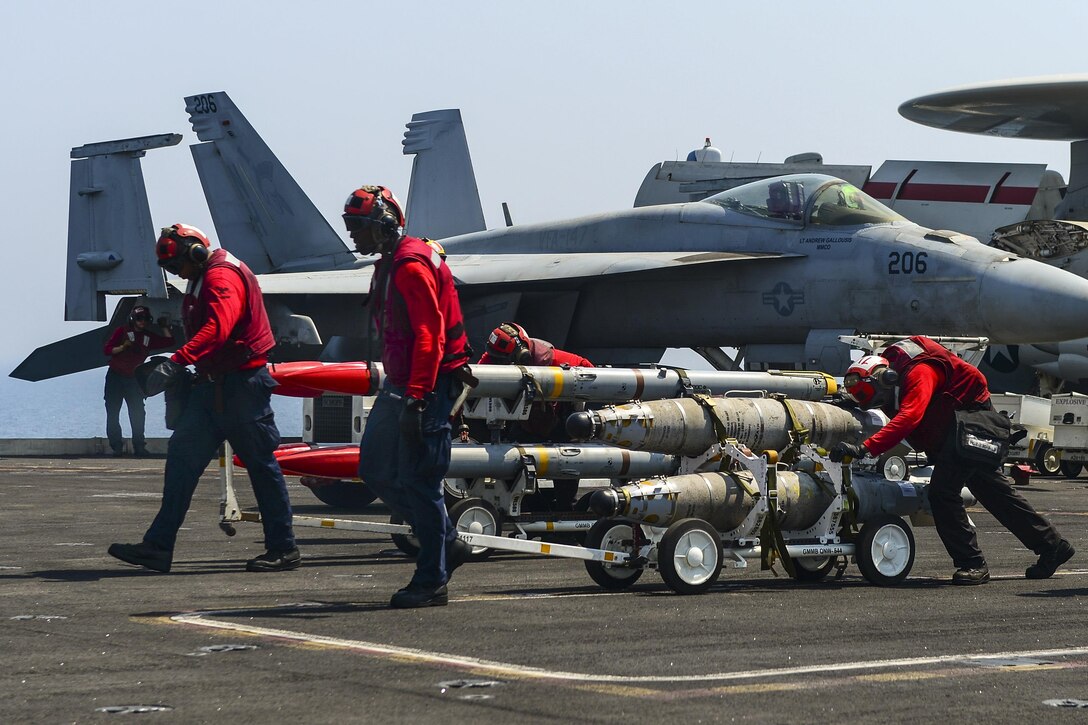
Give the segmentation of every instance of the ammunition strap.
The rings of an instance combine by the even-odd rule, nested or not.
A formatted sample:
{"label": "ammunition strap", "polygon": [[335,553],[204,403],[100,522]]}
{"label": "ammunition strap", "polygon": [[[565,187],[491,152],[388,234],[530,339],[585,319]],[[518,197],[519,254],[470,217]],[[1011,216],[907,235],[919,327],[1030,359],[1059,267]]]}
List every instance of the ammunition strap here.
{"label": "ammunition strap", "polygon": [[767,477],[768,499],[768,511],[760,534],[761,552],[761,570],[772,570],[776,558],[781,559],[783,567],[789,576],[794,577],[795,573],[794,563],[788,553],[778,520],[777,468],[775,463],[768,461]]}
{"label": "ammunition strap", "polygon": [[[724,423],[719,416],[718,412],[709,396],[702,394],[693,394],[691,397],[706,411],[710,418],[716,435],[720,444],[725,445],[730,439]],[[758,500],[761,496],[760,491],[741,476],[737,476],[736,481],[751,498]],[[724,470],[726,466],[726,460],[724,456],[718,470]]]}
{"label": "ammunition strap", "polygon": [[802,425],[790,401],[785,395],[776,394],[771,397],[782,403],[790,420],[792,428],[790,432],[790,444],[780,453],[783,461],[790,462],[795,460],[799,452],[800,446],[808,442],[810,430]]}

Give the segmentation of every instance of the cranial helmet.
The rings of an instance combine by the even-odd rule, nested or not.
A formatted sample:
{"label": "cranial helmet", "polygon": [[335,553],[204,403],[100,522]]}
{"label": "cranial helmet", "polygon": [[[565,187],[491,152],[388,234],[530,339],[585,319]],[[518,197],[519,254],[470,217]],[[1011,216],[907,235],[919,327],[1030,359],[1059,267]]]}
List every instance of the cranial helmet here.
{"label": "cranial helmet", "polygon": [[867,355],[851,365],[844,376],[844,386],[848,394],[863,407],[876,407],[883,402],[884,394],[898,382],[898,373],[889,367],[888,359],[878,355]]}
{"label": "cranial helmet", "polygon": [[128,318],[129,323],[134,323],[137,321],[151,322],[152,318],[149,308],[142,306],[136,306],[131,311]]}
{"label": "cranial helmet", "polygon": [[184,262],[191,262],[199,267],[206,263],[211,254],[209,238],[200,230],[189,225],[179,223],[162,229],[156,245],[156,255],[160,266],[171,272],[176,273],[181,267]]}
{"label": "cranial helmet", "polygon": [[515,323],[505,322],[492,331],[486,344],[486,351],[489,357],[496,362],[523,365],[528,364],[531,360],[532,355],[528,343],[528,337],[523,328]]}
{"label": "cranial helmet", "polygon": [[[406,221],[402,205],[390,190],[382,186],[366,185],[355,190],[346,200],[343,215],[346,229],[349,233],[377,225],[376,231],[377,237],[387,241],[395,241],[400,235]],[[358,248],[361,253],[371,253],[376,250]],[[359,247],[359,239],[355,243]]]}

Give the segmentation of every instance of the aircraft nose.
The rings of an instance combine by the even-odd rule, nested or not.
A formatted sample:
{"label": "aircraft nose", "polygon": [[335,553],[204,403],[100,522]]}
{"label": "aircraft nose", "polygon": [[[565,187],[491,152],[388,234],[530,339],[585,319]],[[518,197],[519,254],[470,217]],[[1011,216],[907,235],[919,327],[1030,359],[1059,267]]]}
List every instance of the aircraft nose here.
{"label": "aircraft nose", "polygon": [[1005,343],[1047,342],[1073,339],[1088,336],[1088,280],[1063,270],[1034,260],[1018,259],[1012,261],[992,263],[984,274],[980,287],[980,307],[988,328],[991,341]]}

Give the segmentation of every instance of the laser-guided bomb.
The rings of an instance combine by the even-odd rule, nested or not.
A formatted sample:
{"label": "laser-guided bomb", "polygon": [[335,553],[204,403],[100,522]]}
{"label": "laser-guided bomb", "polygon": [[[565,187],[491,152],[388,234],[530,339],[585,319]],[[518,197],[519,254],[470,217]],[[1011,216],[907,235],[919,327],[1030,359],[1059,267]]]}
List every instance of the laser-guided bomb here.
{"label": "laser-guided bomb", "polygon": [[[915,541],[905,516],[922,525],[931,522],[926,482],[891,481],[830,462],[822,450],[808,443],[799,446],[800,459],[789,467],[774,462],[775,455],[761,456],[735,441],[728,440],[703,453],[704,465],[716,464],[719,470],[702,470],[633,483],[593,493],[588,508],[602,517],[586,535],[589,548],[616,551],[619,561],[586,561],[587,570],[596,583],[611,590],[629,587],[645,569],[656,569],[671,589],[681,593],[700,593],[713,584],[727,560],[740,569],[751,559],[761,559],[769,566],[777,556],[797,580],[818,581],[853,557],[866,580],[878,585],[893,585],[907,577],[915,559]],[[975,499],[964,489],[965,504],[972,505]]]}
{"label": "laser-guided bomb", "polygon": [[[595,491],[589,499],[590,510],[602,517],[613,517],[657,527],[665,527],[685,518],[699,518],[709,523],[726,538],[742,524],[757,504],[758,483],[749,469],[728,472],[715,471],[671,476],[635,482],[620,487]],[[854,518],[859,524],[884,515],[906,517],[931,513],[925,483],[909,482],[891,482],[875,475],[855,472],[850,481],[854,496],[850,507]],[[778,470],[776,474],[779,527],[788,531],[804,531],[814,526],[832,503],[835,496],[827,476],[796,470]]]}
{"label": "laser-guided bomb", "polygon": [[846,410],[830,404],[809,401],[762,398],[717,398],[699,401],[693,397],[633,403],[574,414],[567,419],[567,432],[576,439],[600,441],[624,448],[690,456],[701,454],[724,437],[737,440],[755,451],[784,450],[793,439],[798,426],[808,430],[808,442],[826,449],[840,441],[859,442],[883,425],[887,419],[877,411]]}

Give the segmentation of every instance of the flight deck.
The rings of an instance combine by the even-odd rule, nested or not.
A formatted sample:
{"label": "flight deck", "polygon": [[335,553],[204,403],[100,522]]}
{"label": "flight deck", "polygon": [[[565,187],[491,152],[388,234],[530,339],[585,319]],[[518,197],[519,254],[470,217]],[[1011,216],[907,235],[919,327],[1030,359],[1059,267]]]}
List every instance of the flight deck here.
{"label": "flight deck", "polygon": [[[304,567],[280,574],[246,573],[243,562],[263,550],[259,526],[241,526],[233,538],[219,531],[219,470],[208,468],[181,532],[172,573],[165,575],[125,566],[105,554],[113,541],[137,541],[158,508],[162,459],[62,458],[3,458],[4,505],[0,510],[0,620],[6,675],[0,682],[0,720],[108,722],[127,708],[145,708],[150,722],[297,720],[301,721],[606,722],[656,719],[753,722],[904,721],[969,716],[978,721],[1038,720],[1088,701],[1088,478],[1036,478],[1019,490],[1078,547],[1078,555],[1050,580],[1026,581],[1022,570],[1035,559],[981,507],[970,508],[994,581],[982,587],[952,587],[950,562],[932,528],[917,528],[917,561],[902,586],[873,587],[851,566],[842,577],[808,585],[766,572],[725,573],[704,595],[678,597],[657,577],[645,577],[623,592],[606,592],[591,582],[581,561],[500,552],[457,570],[445,609],[392,610],[388,598],[410,575],[413,565],[385,535],[317,529],[299,530]],[[334,516],[292,477],[288,486],[299,515]],[[355,518],[388,521],[386,509],[376,503]],[[242,475],[238,495],[251,496]]]}

